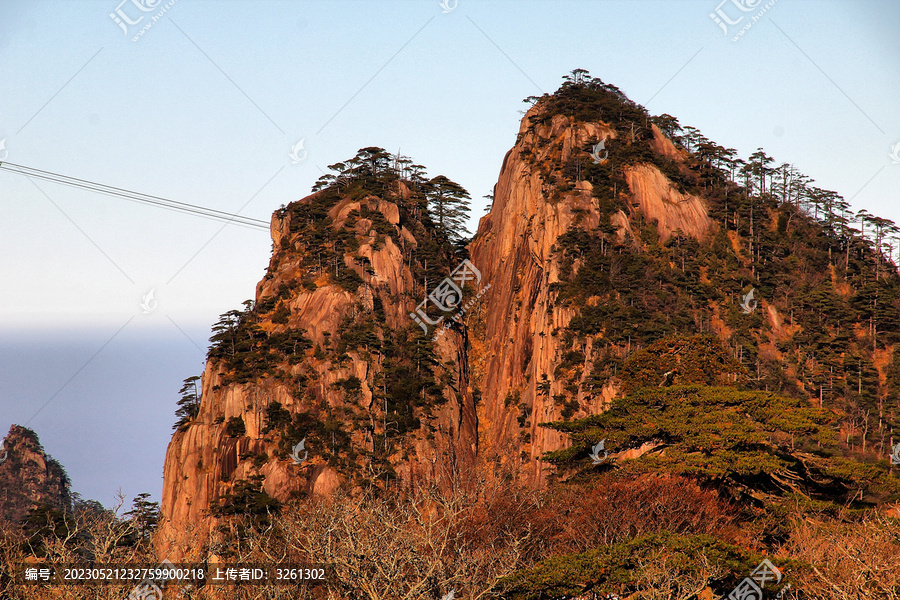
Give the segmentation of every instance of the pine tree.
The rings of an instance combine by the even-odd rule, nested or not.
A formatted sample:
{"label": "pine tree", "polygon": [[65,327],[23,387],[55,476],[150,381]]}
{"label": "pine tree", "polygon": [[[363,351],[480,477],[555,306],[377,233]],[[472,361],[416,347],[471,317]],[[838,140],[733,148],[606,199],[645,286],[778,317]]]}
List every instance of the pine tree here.
{"label": "pine tree", "polygon": [[651,122],[655,124],[662,132],[665,135],[674,142],[679,141],[679,135],[682,131],[682,128],[679,123],[678,119],[668,114],[664,114],[650,118]]}
{"label": "pine tree", "polygon": [[150,494],[145,492],[137,495],[133,500],[132,510],[125,513],[125,516],[130,517],[131,523],[135,530],[138,540],[148,540],[158,524],[159,518],[159,503],[149,501]]}
{"label": "pine tree", "polygon": [[756,152],[750,155],[749,160],[750,172],[757,180],[757,187],[760,195],[764,194],[769,190],[766,184],[766,177],[770,177],[774,170],[769,166],[773,163],[773,159],[766,154],[762,148],[758,148]]}
{"label": "pine tree", "polygon": [[201,393],[197,383],[201,377],[193,376],[183,380],[183,385],[179,392],[182,398],[176,403],[179,407],[175,413],[179,420],[173,425],[173,429],[183,428],[198,414],[201,398]]}
{"label": "pine tree", "polygon": [[209,338],[212,343],[209,353],[210,357],[221,356],[227,356],[234,357],[238,328],[245,314],[237,310],[231,310],[221,315],[217,323],[213,325],[212,329],[213,335]]}
{"label": "pine tree", "polygon": [[469,205],[470,196],[467,190],[457,183],[442,175],[430,179],[426,186],[426,195],[428,199],[428,206],[436,225],[451,241],[458,241],[466,237],[468,233],[464,224],[470,210]]}
{"label": "pine tree", "polygon": [[591,81],[588,70],[580,68],[576,68],[570,72],[570,74],[563,76],[563,80],[572,85],[582,85]]}

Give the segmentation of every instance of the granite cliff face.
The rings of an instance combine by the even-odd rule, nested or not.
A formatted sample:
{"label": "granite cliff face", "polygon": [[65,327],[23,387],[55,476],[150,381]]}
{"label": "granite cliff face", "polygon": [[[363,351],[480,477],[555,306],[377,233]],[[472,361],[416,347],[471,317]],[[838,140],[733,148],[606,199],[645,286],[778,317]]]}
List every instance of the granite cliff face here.
{"label": "granite cliff face", "polygon": [[[560,237],[574,229],[595,234],[604,219],[616,226],[605,235],[596,236],[597,253],[628,239],[637,251],[642,246],[634,240],[630,222],[637,216],[657,221],[661,240],[666,240],[677,230],[702,240],[713,225],[701,198],[680,192],[654,165],[638,163],[623,169],[627,186],[613,190],[617,200],[627,201],[633,211],[618,210],[604,216],[592,183],[565,171],[566,164],[609,161],[589,154],[598,141],[614,141],[622,135],[605,122],[578,122],[573,118],[558,114],[548,118],[540,107],[533,107],[522,120],[517,143],[503,161],[491,212],[482,219],[470,250],[474,264],[482,266],[487,279],[494,283],[483,299],[490,308],[484,323],[472,333],[474,351],[470,355],[475,384],[481,387],[486,401],[479,409],[479,430],[483,452],[511,461],[530,481],[543,482],[550,466],[537,460],[543,453],[561,448],[565,441],[559,433],[537,424],[572,417],[601,412],[618,391],[615,381],[595,390],[585,386],[596,358],[592,339],[583,344],[564,339],[562,332],[579,311],[556,301],[563,256],[557,246]],[[652,147],[660,155],[679,158],[679,153],[654,125]],[[578,361],[573,362],[564,356],[580,345]],[[564,370],[578,375],[564,379],[558,367],[565,362]]]}
{"label": "granite cliff face", "polygon": [[69,478],[60,464],[45,453],[36,434],[29,429],[18,425],[12,425],[0,449],[0,519],[1,523],[15,525],[20,524],[31,510],[41,505],[46,505],[57,510],[70,511],[72,506]]}

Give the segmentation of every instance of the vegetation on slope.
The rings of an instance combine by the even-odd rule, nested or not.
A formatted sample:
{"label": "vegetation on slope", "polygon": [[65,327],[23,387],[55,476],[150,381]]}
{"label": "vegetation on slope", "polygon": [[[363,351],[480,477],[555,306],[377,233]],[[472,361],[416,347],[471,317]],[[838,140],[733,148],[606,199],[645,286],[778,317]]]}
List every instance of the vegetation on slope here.
{"label": "vegetation on slope", "polygon": [[[395,464],[405,451],[403,440],[415,432],[432,433],[431,416],[444,401],[445,372],[436,359],[432,342],[410,318],[406,327],[389,327],[385,303],[415,305],[465,256],[463,219],[468,210],[468,191],[443,175],[427,179],[424,167],[403,156],[390,154],[378,147],[366,147],[349,160],[328,166],[331,172],[320,178],[309,197],[277,210],[275,217],[287,226],[266,273],[265,281],[276,280],[273,292],[244,303],[244,309],[225,312],[214,327],[208,357],[221,372],[212,387],[273,381],[286,387],[299,402],[293,411],[275,401],[266,406],[265,439],[275,444],[277,457],[285,459],[301,439],[315,452],[316,459],[339,471],[352,486],[395,479]],[[310,293],[325,285],[352,299],[334,332],[326,332],[324,342],[316,343],[292,319],[290,301],[299,294]],[[415,288],[404,298],[392,297],[385,287],[372,283],[373,267],[363,245],[375,251],[389,244],[399,250],[402,266],[409,269]],[[344,368],[357,358],[376,366],[365,383],[354,375],[338,380],[322,393],[322,371]],[[189,378],[183,387],[176,427],[186,429],[198,412],[200,401],[195,379]],[[229,515],[236,501],[233,492],[216,511]],[[391,223],[383,210],[387,203],[396,208],[399,222]],[[251,460],[258,471],[267,457],[248,454],[240,459]],[[234,437],[245,435],[229,423],[227,435]],[[363,383],[371,393],[371,403],[363,402]],[[249,481],[238,493],[258,488]],[[344,402],[328,400],[337,390]]]}
{"label": "vegetation on slope", "polygon": [[[748,572],[756,562],[742,548],[777,556],[776,563],[789,567],[793,588],[784,590],[785,597],[822,598],[841,597],[880,598],[900,576],[900,564],[885,565],[856,542],[877,523],[886,528],[879,541],[897,549],[897,522],[881,514],[900,498],[900,485],[888,461],[898,405],[900,282],[895,261],[897,227],[892,222],[852,209],[838,194],[819,188],[789,164],[777,165],[761,148],[745,161],[668,115],[653,117],[615,88],[576,69],[554,95],[527,99],[537,104],[530,122],[536,127],[561,114],[572,122],[601,122],[613,127],[617,136],[605,142],[607,161],[591,161],[592,140],[567,160],[534,163],[559,199],[582,179],[591,182],[601,223],[590,230],[580,221],[558,240],[561,278],[554,286],[557,302],[577,311],[568,326],[557,332],[564,341],[563,363],[590,368],[587,376],[570,366],[553,374],[566,380],[565,391],[596,393],[610,383],[623,393],[605,413],[543,424],[568,435],[573,444],[544,458],[556,466],[557,486],[576,491],[613,477],[627,485],[662,473],[686,478],[730,501],[734,531],[719,531],[707,536],[635,536],[582,553],[557,555],[504,580],[510,598],[626,597],[700,598],[729,593],[738,580],[718,575],[722,543],[741,556]],[[639,163],[657,167],[680,192],[701,197],[716,225],[704,240],[678,231],[667,238],[631,204],[624,170]],[[846,542],[858,549],[852,564],[878,581],[865,581],[850,575],[837,547]],[[664,156],[654,150],[654,124],[674,143],[679,156]],[[653,562],[664,586],[634,581],[635,573]],[[611,218],[621,211],[631,228],[620,232]],[[825,531],[846,536],[823,543]],[[752,289],[760,303],[748,304],[746,293]],[[821,545],[814,552],[811,529]],[[822,564],[825,556],[844,566]]]}
{"label": "vegetation on slope", "polygon": [[[568,326],[561,331],[566,346],[577,353],[591,339],[600,352],[587,366],[593,371],[581,385],[594,392],[616,376],[629,354],[663,338],[686,333],[713,332],[725,341],[733,357],[747,368],[750,386],[799,398],[814,398],[823,406],[840,412],[841,443],[849,450],[886,459],[900,405],[900,281],[895,263],[898,229],[892,222],[861,211],[854,214],[847,202],[836,193],[818,188],[790,164],[777,165],[761,148],[745,161],[668,115],[653,117],[616,88],[577,69],[554,94],[528,100],[538,103],[532,127],[561,114],[575,122],[602,122],[614,127],[617,137],[606,141],[608,159],[597,164],[589,156],[592,140],[564,164],[560,160],[534,165],[561,191],[572,189],[578,180],[590,180],[601,218],[599,226],[591,231],[578,223],[559,239],[557,250],[562,268],[555,301],[578,311]],[[655,221],[648,221],[632,206],[623,170],[639,162],[654,165],[684,192],[701,197],[716,225],[705,242],[679,231],[661,242]],[[651,148],[653,124],[673,141],[681,159],[665,157]],[[620,210],[629,217],[632,233],[620,238],[610,218]],[[759,302],[749,314],[740,305],[751,288]],[[568,385],[576,392],[580,373],[574,372]]]}

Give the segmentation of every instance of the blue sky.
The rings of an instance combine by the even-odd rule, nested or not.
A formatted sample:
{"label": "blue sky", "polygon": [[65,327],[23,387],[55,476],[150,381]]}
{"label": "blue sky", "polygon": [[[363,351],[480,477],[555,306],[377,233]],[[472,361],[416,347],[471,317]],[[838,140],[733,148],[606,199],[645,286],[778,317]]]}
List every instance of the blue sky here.
{"label": "blue sky", "polygon": [[[525,97],[555,90],[563,74],[578,66],[615,85],[655,114],[669,113],[745,157],[761,146],[779,162],[792,162],[821,187],[838,191],[856,207],[900,222],[900,167],[889,155],[900,139],[900,37],[900,4],[888,1],[746,0],[710,1],[504,2],[433,0],[386,2],[145,0],[141,1],[7,2],[0,4],[0,158],[15,163],[266,220],[278,206],[303,197],[327,165],[352,156],[358,148],[376,145],[411,156],[433,175],[444,174],[465,186],[475,199],[473,217],[483,214],[482,196],[493,188],[504,155],[514,141]],[[27,178],[0,170],[0,429],[27,423],[72,474],[76,491],[108,504],[119,484],[129,496],[145,490],[159,496],[162,463],[181,379],[200,372],[209,328],[218,316],[251,296],[268,263],[272,244],[266,232],[241,228]],[[745,16],[726,36],[709,15],[718,9],[732,20]],[[736,42],[729,39],[768,4],[766,12]],[[117,11],[138,23],[123,31],[109,15]],[[157,306],[144,315],[141,299],[152,288]],[[305,159],[294,164],[289,152],[302,139]],[[130,40],[160,11],[165,11],[137,41]]]}

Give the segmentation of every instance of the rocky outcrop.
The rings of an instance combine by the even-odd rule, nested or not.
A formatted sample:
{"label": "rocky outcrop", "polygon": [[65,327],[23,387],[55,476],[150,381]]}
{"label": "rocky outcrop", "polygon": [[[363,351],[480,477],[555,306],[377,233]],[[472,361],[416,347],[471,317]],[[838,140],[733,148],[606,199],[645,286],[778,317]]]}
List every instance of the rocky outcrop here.
{"label": "rocky outcrop", "polygon": [[685,157],[686,151],[683,150],[679,151],[670,139],[666,137],[664,133],[654,124],[651,127],[652,136],[650,144],[653,151],[660,155],[674,160],[678,162],[683,162]]}
{"label": "rocky outcrop", "polygon": [[[173,435],[166,455],[161,523],[158,534],[160,554],[180,558],[190,538],[198,551],[216,523],[210,511],[227,497],[236,482],[259,478],[263,492],[278,500],[333,492],[338,486],[353,487],[366,475],[383,479],[386,472],[401,485],[417,478],[439,478],[449,463],[469,460],[476,452],[476,418],[465,365],[466,339],[463,329],[446,329],[434,346],[442,396],[434,406],[411,408],[423,426],[398,436],[399,425],[386,416],[384,389],[397,372],[400,356],[391,350],[418,330],[409,315],[427,292],[426,281],[417,281],[414,265],[421,230],[412,215],[402,222],[400,205],[409,199],[409,190],[400,182],[391,194],[395,201],[370,195],[360,198],[339,197],[329,205],[316,193],[273,216],[271,227],[274,251],[266,277],[256,287],[257,338],[273,340],[292,335],[294,350],[246,381],[235,381],[228,355],[217,357],[213,351],[202,376],[202,400],[197,417]],[[304,211],[327,205],[328,239],[353,241],[328,247],[310,238]],[[290,450],[303,436],[305,443],[302,465],[290,457]],[[228,427],[239,420],[244,431]],[[400,342],[391,336],[402,331]]]}
{"label": "rocky outcrop", "polygon": [[[754,169],[765,182],[765,153],[739,169],[732,150],[719,147],[666,115],[655,117],[600,80],[583,82],[576,71],[555,95],[542,97],[525,115],[515,143],[503,161],[490,208],[468,248],[455,247],[437,216],[435,179],[426,182],[420,166],[370,147],[346,163],[335,163],[307,197],[278,210],[272,220],[273,255],[250,308],[226,314],[215,327],[197,415],[185,420],[167,448],[159,552],[172,560],[207,558],[234,550],[235,536],[272,522],[267,511],[283,501],[373,486],[387,497],[416,483],[462,483],[451,475],[515,477],[536,487],[565,479],[575,484],[616,469],[619,476],[671,471],[721,484],[747,446],[744,430],[760,433],[752,448],[778,448],[778,472],[764,487],[806,494],[810,488],[876,503],[893,491],[886,486],[864,498],[859,484],[818,477],[805,483],[781,460],[794,453],[795,434],[776,423],[786,414],[807,409],[809,395],[832,409],[797,429],[797,448],[822,446],[845,414],[840,440],[853,456],[855,439],[870,464],[888,448],[887,425],[897,392],[896,279],[879,288],[881,275],[897,267],[855,237],[773,193],[753,194]],[[765,504],[765,495],[745,492],[760,457],[749,456],[730,490]],[[451,318],[435,292],[450,289],[465,303]],[[462,260],[475,278],[457,290],[451,278]],[[732,412],[754,421],[735,430]],[[609,453],[610,465],[598,466],[597,447]],[[697,418],[704,422],[700,435],[686,423]],[[877,411],[880,444],[871,437]],[[738,446],[718,444],[736,432]],[[722,460],[710,463],[710,443]],[[247,522],[221,522],[234,514]],[[796,465],[807,473],[806,455]],[[655,123],[674,135],[675,145]]]}
{"label": "rocky outcrop", "polygon": [[634,200],[642,214],[651,220],[656,220],[661,240],[666,241],[677,230],[701,240],[705,239],[714,222],[709,217],[703,200],[696,196],[679,192],[656,166],[642,164],[625,168],[625,176],[633,195]]}
{"label": "rocky outcrop", "polygon": [[35,432],[19,425],[12,425],[0,448],[0,512],[0,523],[15,525],[20,524],[34,508],[44,505],[57,510],[70,511],[72,506],[69,478],[61,465],[44,451]]}
{"label": "rocky outcrop", "polygon": [[591,139],[613,136],[614,132],[600,124],[573,125],[565,117],[555,116],[549,125],[532,126],[533,108],[521,123],[518,144],[505,156],[496,188],[491,212],[480,220],[477,237],[470,249],[472,260],[492,285],[483,299],[487,309],[484,325],[471,334],[481,340],[480,348],[484,356],[484,367],[475,383],[481,387],[484,400],[479,417],[482,451],[516,467],[523,466],[532,478],[539,479],[543,471],[535,459],[545,450],[559,447],[563,442],[558,433],[537,427],[537,423],[548,421],[559,415],[551,400],[552,394],[559,393],[551,380],[549,389],[539,393],[538,387],[551,376],[562,347],[554,333],[571,319],[572,311],[554,305],[549,285],[559,280],[559,265],[553,249],[557,239],[575,223],[576,211],[583,211],[582,222],[596,226],[597,217],[588,182],[582,182],[558,202],[549,202],[550,192],[537,165],[553,159],[563,160]]}

